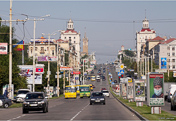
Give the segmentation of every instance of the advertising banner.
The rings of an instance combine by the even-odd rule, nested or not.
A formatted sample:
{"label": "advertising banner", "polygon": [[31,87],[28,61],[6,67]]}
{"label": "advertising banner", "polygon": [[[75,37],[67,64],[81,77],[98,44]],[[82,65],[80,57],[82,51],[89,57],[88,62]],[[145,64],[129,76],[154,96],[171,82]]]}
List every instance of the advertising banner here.
{"label": "advertising banner", "polygon": [[38,56],[38,60],[39,62],[42,61],[57,61],[57,57],[55,56],[48,56],[50,57],[46,56]]}
{"label": "advertising banner", "polygon": [[176,77],[176,71],[173,71],[173,77]]}
{"label": "advertising banner", "polygon": [[8,44],[6,43],[0,43],[0,54],[7,54],[8,48]]}
{"label": "advertising banner", "polygon": [[[19,67],[21,71],[20,71],[19,75],[22,76],[26,77],[28,85],[29,84],[33,84],[33,65],[18,65],[18,67]],[[44,66],[43,67],[45,66],[43,64],[42,63],[40,67],[39,65],[39,69],[36,65],[35,81],[35,84],[42,84],[42,75],[44,72],[44,68],[42,68],[41,69],[42,65]]]}
{"label": "advertising banner", "polygon": [[164,106],[164,75],[160,73],[150,73],[148,76],[148,87],[147,85],[148,89],[148,100],[149,98],[148,105],[151,106]]}
{"label": "advertising banner", "polygon": [[127,95],[127,83],[122,83],[122,97],[126,97]]}
{"label": "advertising banner", "polygon": [[141,79],[135,79],[134,82],[134,94],[135,98],[133,99],[137,102],[140,101],[138,102],[145,101],[145,80]]}
{"label": "advertising banner", "polygon": [[119,93],[120,93],[120,85],[116,85],[116,92]]}
{"label": "advertising banner", "polygon": [[128,87],[127,90],[128,94],[127,92],[127,97],[128,99],[132,99],[133,97],[133,83],[132,82],[128,82],[127,87]]}
{"label": "advertising banner", "polygon": [[61,69],[59,70],[73,70],[73,68],[64,66],[59,68]]}
{"label": "advertising banner", "polygon": [[167,69],[167,58],[161,58],[161,69]]}

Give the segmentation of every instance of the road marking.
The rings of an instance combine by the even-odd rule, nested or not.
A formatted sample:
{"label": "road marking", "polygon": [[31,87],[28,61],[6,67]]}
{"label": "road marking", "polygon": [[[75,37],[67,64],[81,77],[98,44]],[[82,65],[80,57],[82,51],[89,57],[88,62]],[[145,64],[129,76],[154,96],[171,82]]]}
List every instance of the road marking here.
{"label": "road marking", "polygon": [[80,111],[71,119],[69,120],[72,121],[83,111],[89,104],[85,106],[82,110],[82,111]]}
{"label": "road marking", "polygon": [[12,119],[6,120],[9,121],[13,120],[18,119],[25,116],[25,114],[22,115]]}

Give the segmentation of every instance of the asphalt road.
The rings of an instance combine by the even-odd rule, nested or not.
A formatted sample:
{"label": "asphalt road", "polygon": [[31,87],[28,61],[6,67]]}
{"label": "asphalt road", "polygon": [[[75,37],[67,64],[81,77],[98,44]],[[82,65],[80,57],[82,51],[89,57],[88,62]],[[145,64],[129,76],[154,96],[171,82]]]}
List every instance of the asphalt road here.
{"label": "asphalt road", "polygon": [[[44,113],[41,111],[31,111],[27,114],[22,114],[22,108],[11,108],[13,109],[7,108],[9,109],[0,108],[0,120],[10,120],[8,121],[17,120],[71,120],[69,121],[76,120],[139,120],[137,116],[127,109],[122,105],[111,95],[109,96],[111,97],[106,97],[106,105],[97,104],[95,105],[89,105],[89,98],[85,98],[81,99],[79,97],[76,99],[64,99],[64,97],[56,99],[49,100],[49,111],[48,113]],[[96,81],[90,82],[92,81],[86,81],[86,83],[91,83],[95,85],[94,91],[99,91],[103,87],[107,88],[109,91],[108,81],[106,80],[107,81],[102,81],[98,82]],[[95,75],[97,74],[97,70],[95,70]]]}

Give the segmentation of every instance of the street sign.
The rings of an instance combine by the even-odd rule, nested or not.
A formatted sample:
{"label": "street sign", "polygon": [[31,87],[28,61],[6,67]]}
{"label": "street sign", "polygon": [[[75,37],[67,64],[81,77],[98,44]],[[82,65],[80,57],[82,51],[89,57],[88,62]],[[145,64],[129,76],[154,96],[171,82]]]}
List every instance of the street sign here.
{"label": "street sign", "polygon": [[124,64],[121,64],[120,67],[122,70],[124,68]]}
{"label": "street sign", "polygon": [[73,68],[64,66],[59,68],[61,69],[59,70],[73,70]]}
{"label": "street sign", "polygon": [[120,73],[123,74],[124,74],[124,70],[120,70]]}
{"label": "street sign", "polygon": [[118,72],[118,76],[121,76],[121,74],[122,73]]}

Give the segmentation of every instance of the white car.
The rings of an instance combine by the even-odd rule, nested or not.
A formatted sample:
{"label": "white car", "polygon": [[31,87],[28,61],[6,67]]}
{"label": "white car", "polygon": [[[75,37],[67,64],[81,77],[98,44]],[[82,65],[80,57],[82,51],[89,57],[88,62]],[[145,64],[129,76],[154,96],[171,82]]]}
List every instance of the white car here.
{"label": "white car", "polygon": [[102,90],[101,93],[102,91],[103,95],[109,97],[110,95],[108,90]]}
{"label": "white car", "polygon": [[32,92],[28,89],[19,89],[16,97],[16,102],[23,102],[25,97],[27,96],[25,95],[29,92]]}
{"label": "white car", "polygon": [[100,77],[101,76],[97,75],[96,79],[100,79]]}

